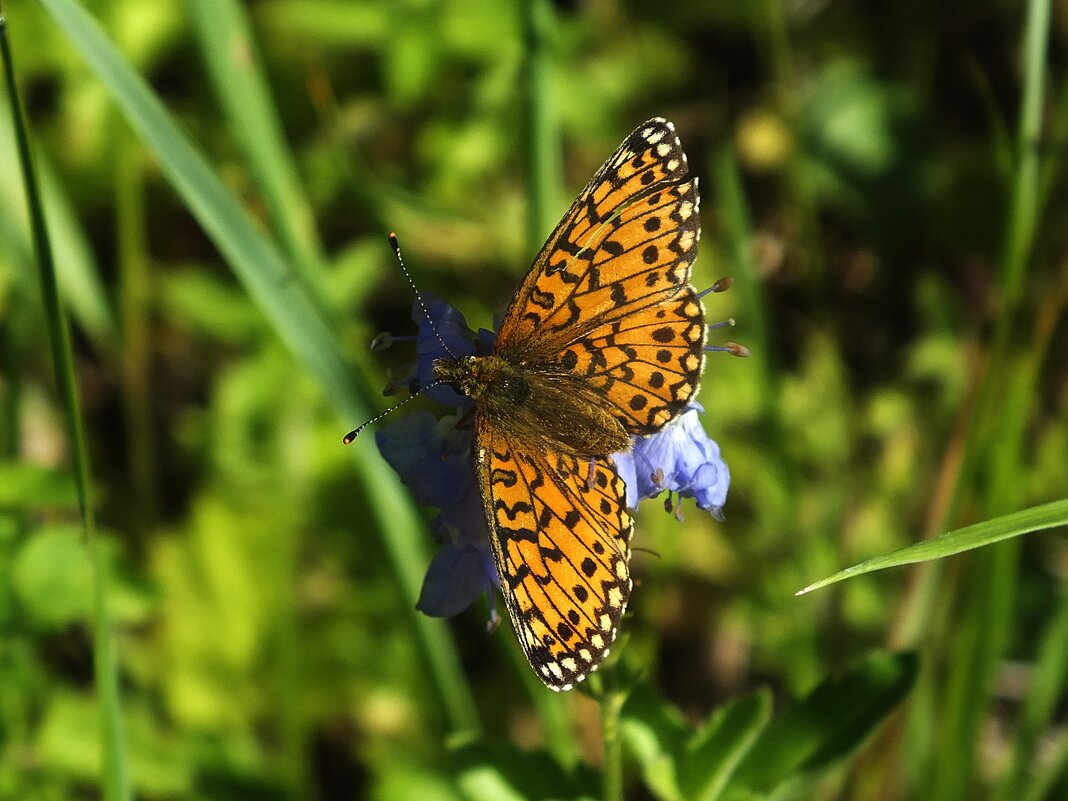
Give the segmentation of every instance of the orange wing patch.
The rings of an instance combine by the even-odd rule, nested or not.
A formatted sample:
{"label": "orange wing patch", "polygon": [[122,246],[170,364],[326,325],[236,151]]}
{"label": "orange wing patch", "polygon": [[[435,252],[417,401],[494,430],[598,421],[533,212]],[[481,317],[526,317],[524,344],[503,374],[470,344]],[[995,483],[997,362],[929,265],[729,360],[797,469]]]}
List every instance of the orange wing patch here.
{"label": "orange wing patch", "polygon": [[552,451],[531,449],[479,414],[476,423],[475,443],[479,480],[504,599],[525,655],[544,682],[554,690],[566,690],[584,678],[606,657],[630,595],[629,542],[633,524],[625,506],[625,486],[609,456],[584,461]]}
{"label": "orange wing patch", "polygon": [[562,353],[561,363],[588,377],[591,386],[598,388],[615,406],[615,414],[629,433],[643,435],[653,434],[683,410],[698,391],[703,367],[706,330],[702,305],[693,289],[686,285],[679,294],[666,300],[658,300],[621,319],[604,325],[569,345]]}
{"label": "orange wing patch", "polygon": [[[580,302],[574,297],[581,283],[596,292],[600,267],[596,262],[600,245],[612,230],[618,230],[625,221],[620,213],[638,198],[675,185],[685,177],[689,166],[673,125],[659,117],[638,127],[597,172],[556,228],[537,257],[510,305],[498,334],[496,351],[520,358],[525,354],[545,353],[560,334],[578,320],[586,321],[609,308],[614,299],[608,294],[585,298]],[[694,231],[698,230],[695,198],[689,208]],[[660,238],[666,247],[672,234],[666,228]],[[637,259],[647,258],[650,254],[644,250],[633,255]],[[696,247],[697,233],[692,233],[692,246]],[[614,255],[607,251],[601,263]],[[552,318],[552,328],[542,324]],[[636,239],[633,234],[628,234],[627,241]],[[669,257],[665,246],[665,264]],[[652,219],[648,213],[642,219]]]}

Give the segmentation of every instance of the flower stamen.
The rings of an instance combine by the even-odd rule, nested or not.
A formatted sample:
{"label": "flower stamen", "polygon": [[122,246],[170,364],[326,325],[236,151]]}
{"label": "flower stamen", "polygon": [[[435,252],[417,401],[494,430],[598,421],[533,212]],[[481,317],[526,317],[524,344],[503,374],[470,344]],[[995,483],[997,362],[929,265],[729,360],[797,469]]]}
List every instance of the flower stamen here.
{"label": "flower stamen", "polygon": [[743,358],[751,356],[751,351],[745,346],[733,341],[729,341],[723,345],[706,345],[703,349],[707,352],[725,352],[737,357]]}
{"label": "flower stamen", "polygon": [[392,367],[387,369],[387,375],[390,379],[383,391],[383,395],[390,396],[396,394],[403,388],[408,388],[414,395],[418,390],[418,364],[412,363],[399,367]]}
{"label": "flower stamen", "polygon": [[711,293],[719,293],[727,291],[733,284],[733,278],[726,276],[719,279],[710,287],[698,293],[698,297],[702,298]]}
{"label": "flower stamen", "polygon": [[664,472],[661,467],[657,467],[650,476],[651,480],[656,487],[664,487]]}
{"label": "flower stamen", "polygon": [[406,335],[396,336],[386,330],[375,335],[370,345],[370,351],[375,352],[382,351],[390,347],[395,343],[400,342],[416,342],[418,338],[414,335]]}

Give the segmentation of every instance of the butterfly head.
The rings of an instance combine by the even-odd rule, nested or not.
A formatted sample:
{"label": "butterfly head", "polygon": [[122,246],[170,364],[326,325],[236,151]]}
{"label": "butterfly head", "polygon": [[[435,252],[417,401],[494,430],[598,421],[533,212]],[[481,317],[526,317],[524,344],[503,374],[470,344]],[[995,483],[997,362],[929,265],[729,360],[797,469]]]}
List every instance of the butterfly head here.
{"label": "butterfly head", "polygon": [[462,394],[471,397],[476,397],[478,392],[477,367],[477,359],[473,356],[465,356],[456,358],[445,357],[435,360],[433,366],[433,373],[435,378],[450,386]]}

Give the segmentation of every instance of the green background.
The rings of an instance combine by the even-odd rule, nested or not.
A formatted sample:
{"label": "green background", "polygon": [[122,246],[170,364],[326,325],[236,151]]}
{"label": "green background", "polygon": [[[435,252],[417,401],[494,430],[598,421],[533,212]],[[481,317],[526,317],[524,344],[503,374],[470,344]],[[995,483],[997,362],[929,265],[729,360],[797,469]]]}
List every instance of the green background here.
{"label": "green background", "polygon": [[[796,599],[795,591],[844,567],[954,528],[1064,497],[1068,488],[1068,199],[1062,170],[1068,124],[1068,6],[1041,2],[589,2],[234,0],[6,0],[6,14],[72,340],[96,504],[98,574],[83,542],[62,398],[56,388],[10,113],[0,119],[0,799],[92,798],[124,782],[101,754],[118,744],[138,797],[153,799],[388,799],[575,798],[597,793],[607,695],[550,695],[528,671],[507,624],[487,637],[485,603],[449,622],[423,619],[412,608],[433,544],[424,520],[367,437],[345,450],[340,435],[384,407],[387,371],[411,360],[410,345],[369,353],[376,332],[412,333],[411,294],[384,237],[395,229],[415,280],[488,328],[571,197],[633,126],[656,114],[674,120],[702,189],[703,241],[693,280],[700,289],[729,273],[735,289],[705,299],[710,319],[738,319],[728,334],[754,351],[751,359],[710,356],[700,397],[734,478],[723,524],[687,504],[681,524],[651,500],[637,516],[634,593],[617,656],[598,684],[634,690],[623,710],[624,782],[628,798],[672,797],[644,734],[703,720],[728,701],[730,714],[774,715],[780,735],[722,786],[735,798],[1041,799],[1067,794],[1068,540],[1054,531],[922,566],[875,573]],[[796,702],[865,659],[896,676],[895,651],[916,652],[920,671],[903,705],[869,736],[816,748],[814,731],[844,718],[833,690]],[[102,586],[116,656],[125,744],[102,732],[93,657],[94,586]],[[673,782],[694,788],[705,759],[671,758]],[[843,682],[839,699],[868,698],[884,714],[897,704]]]}

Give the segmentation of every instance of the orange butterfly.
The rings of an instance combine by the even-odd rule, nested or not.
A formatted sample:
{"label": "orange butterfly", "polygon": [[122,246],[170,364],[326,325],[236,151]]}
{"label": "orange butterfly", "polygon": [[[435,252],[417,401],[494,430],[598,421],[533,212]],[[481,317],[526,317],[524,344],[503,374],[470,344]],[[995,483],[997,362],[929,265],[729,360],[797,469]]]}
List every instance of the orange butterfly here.
{"label": "orange butterfly", "polygon": [[653,435],[678,416],[697,393],[703,364],[706,327],[700,298],[689,282],[700,234],[697,179],[687,180],[687,160],[672,123],[657,117],[637,127],[602,166],[549,237],[508,308],[491,354],[438,359],[434,364],[435,378],[474,400],[474,451],[477,481],[505,603],[527,659],[542,680],[553,690],[567,690],[587,676],[608,654],[631,591],[629,543],[633,526],[626,507],[626,488],[610,456],[631,448],[631,435]]}

